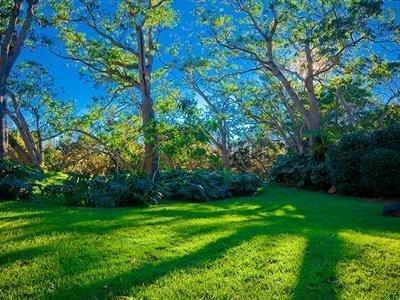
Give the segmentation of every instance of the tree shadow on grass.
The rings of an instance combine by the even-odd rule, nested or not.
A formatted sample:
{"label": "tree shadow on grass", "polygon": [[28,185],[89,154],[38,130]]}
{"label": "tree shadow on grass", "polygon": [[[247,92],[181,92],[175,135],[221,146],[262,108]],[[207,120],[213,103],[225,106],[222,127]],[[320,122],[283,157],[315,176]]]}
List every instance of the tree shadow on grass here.
{"label": "tree shadow on grass", "polygon": [[[307,246],[298,277],[297,283],[292,296],[296,299],[318,298],[328,299],[336,297],[340,288],[337,280],[335,267],[346,254],[346,248],[342,241],[337,238],[337,232],[347,227],[338,225],[332,230],[321,228],[310,228],[307,223],[307,216],[303,219],[292,209],[285,209],[286,204],[269,209],[251,209],[251,215],[243,211],[238,213],[247,216],[248,220],[237,222],[240,224],[235,232],[226,237],[220,238],[207,244],[202,248],[194,252],[165,261],[156,261],[145,264],[136,269],[94,283],[87,286],[79,286],[73,287],[73,294],[70,294],[71,288],[61,289],[49,296],[57,298],[64,295],[74,296],[93,295],[93,291],[97,291],[103,296],[110,292],[116,295],[125,295],[138,288],[142,289],[154,283],[159,279],[172,272],[185,270],[199,267],[222,258],[230,248],[231,249],[258,236],[267,234],[270,238],[274,239],[283,234],[292,234],[304,237],[307,241]],[[187,237],[196,237],[208,232],[228,230],[236,227],[230,224],[212,226],[206,225],[198,225],[179,234]],[[271,214],[275,212],[282,212],[277,215]],[[207,216],[199,212],[202,218]],[[378,227],[373,230],[379,231]]]}
{"label": "tree shadow on grass", "polygon": [[[191,210],[178,206],[138,211],[118,211],[114,216],[96,212],[74,210],[68,218],[68,223],[56,224],[57,216],[48,218],[27,228],[30,232],[22,238],[37,234],[48,235],[55,232],[72,233],[78,232],[82,235],[96,233],[100,235],[111,234],[117,230],[133,227],[166,226],[171,233],[181,242],[187,239],[189,243],[210,234],[215,234],[214,238],[188,253],[178,253],[170,257],[157,257],[157,249],[159,245],[155,244],[148,261],[126,271],[99,279],[95,278],[87,284],[60,284],[54,292],[47,293],[45,297],[58,298],[71,298],[106,297],[110,295],[125,295],[147,287],[174,271],[183,271],[193,268],[201,267],[205,264],[212,263],[225,256],[229,250],[260,235],[268,235],[272,240],[285,233],[303,237],[308,241],[296,285],[291,291],[293,298],[335,298],[340,290],[334,267],[347,255],[346,247],[337,236],[339,231],[350,229],[371,234],[399,233],[394,228],[395,221],[388,225],[378,221],[368,222],[354,215],[356,211],[349,210],[347,202],[328,203],[320,202],[313,206],[306,202],[314,199],[306,199],[295,202],[291,193],[281,195],[279,200],[272,194],[273,203],[269,203],[260,198],[244,202],[232,201],[223,201],[209,205],[189,205]],[[90,262],[84,263],[76,269],[77,273],[104,267],[113,262],[105,259],[104,264]],[[29,260],[36,255],[42,255],[45,250],[41,248],[39,252],[15,252],[5,257],[8,262],[14,260],[20,253],[22,258],[27,255]],[[354,205],[358,209],[366,209],[367,218],[372,211],[369,206]],[[107,250],[105,246],[93,250],[95,255]],[[62,261],[61,268],[67,269],[68,261]],[[59,247],[59,245],[49,245],[49,250]],[[309,193],[311,198],[320,196]],[[197,223],[200,219],[210,221]],[[173,252],[173,245],[167,246]],[[335,214],[330,214],[333,209]]]}
{"label": "tree shadow on grass", "polygon": [[342,241],[338,239],[336,234],[332,233],[322,234],[307,234],[307,246],[305,251],[300,273],[299,273],[295,290],[294,289],[293,299],[336,299],[340,289],[335,267],[346,255],[346,248]]}
{"label": "tree shadow on grass", "polygon": [[157,258],[153,261],[145,264],[136,269],[123,273],[111,278],[107,278],[88,285],[82,285],[71,287],[67,287],[60,289],[55,293],[46,296],[57,299],[61,297],[74,298],[89,297],[94,296],[92,292],[97,291],[96,295],[100,297],[105,297],[110,294],[110,290],[115,295],[122,296],[130,290],[140,287],[147,286],[153,283],[160,278],[172,272],[199,267],[207,263],[211,263],[223,257],[228,250],[240,245],[242,242],[247,241],[260,234],[265,233],[262,228],[249,227],[248,229],[238,231],[225,237],[222,237],[207,244],[198,250],[182,256],[178,256],[169,260],[158,262]]}

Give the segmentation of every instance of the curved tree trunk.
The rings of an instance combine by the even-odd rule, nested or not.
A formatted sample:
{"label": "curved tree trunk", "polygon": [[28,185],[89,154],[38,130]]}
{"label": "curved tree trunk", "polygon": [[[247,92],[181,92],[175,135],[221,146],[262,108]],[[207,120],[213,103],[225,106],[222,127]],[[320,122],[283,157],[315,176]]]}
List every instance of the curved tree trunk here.
{"label": "curved tree trunk", "polygon": [[10,136],[9,141],[11,143],[9,143],[14,152],[16,157],[13,157],[11,153],[13,152],[10,152],[10,158],[16,158],[26,164],[29,165],[35,166],[36,165],[32,165],[31,157],[29,156],[27,152],[14,138]]}
{"label": "curved tree trunk", "polygon": [[6,104],[5,89],[4,87],[0,87],[0,159],[4,159],[7,158],[8,142],[8,133],[6,121]]}
{"label": "curved tree trunk", "polygon": [[10,13],[8,24],[6,30],[3,32],[2,39],[0,39],[0,159],[3,159],[7,157],[8,140],[8,136],[6,120],[6,87],[7,81],[12,69],[20,54],[26,40],[34,18],[35,9],[39,2],[38,0],[31,0],[27,1],[28,6],[26,10],[26,14],[18,33],[18,24],[22,6],[24,0],[14,1],[13,7]]}
{"label": "curved tree trunk", "polygon": [[7,110],[6,111],[8,115],[17,127],[20,134],[24,143],[25,149],[29,158],[29,164],[36,167],[40,167],[42,163],[42,154],[40,150],[35,142],[34,138],[24,117],[17,107],[14,115],[11,111]]}

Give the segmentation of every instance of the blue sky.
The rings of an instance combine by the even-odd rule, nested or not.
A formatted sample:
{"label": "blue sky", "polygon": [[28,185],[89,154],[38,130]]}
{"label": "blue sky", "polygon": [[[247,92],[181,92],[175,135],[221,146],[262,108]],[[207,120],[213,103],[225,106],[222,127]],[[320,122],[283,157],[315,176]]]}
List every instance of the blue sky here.
{"label": "blue sky", "polygon": [[[53,55],[46,48],[40,48],[32,52],[27,51],[21,55],[20,60],[28,59],[37,61],[45,65],[50,72],[55,78],[55,85],[62,91],[61,98],[68,100],[73,100],[77,102],[78,107],[82,109],[90,103],[92,97],[103,95],[101,88],[96,87],[84,77],[80,76],[79,71],[79,66],[69,61],[66,61]],[[174,36],[190,41],[190,34],[199,31],[195,23],[195,19],[192,14],[195,0],[174,0],[174,6],[180,15],[180,19],[178,25],[164,34],[162,38],[162,43],[167,43]],[[385,1],[385,5],[396,10],[398,20],[400,21],[400,1]]]}

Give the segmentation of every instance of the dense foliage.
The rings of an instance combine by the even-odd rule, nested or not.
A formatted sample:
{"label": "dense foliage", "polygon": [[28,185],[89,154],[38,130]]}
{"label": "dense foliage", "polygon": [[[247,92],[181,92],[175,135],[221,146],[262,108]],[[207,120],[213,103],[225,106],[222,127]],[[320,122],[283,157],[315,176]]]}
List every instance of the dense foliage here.
{"label": "dense foliage", "polygon": [[155,204],[165,197],[171,200],[179,200],[195,202],[202,202],[238,196],[250,195],[255,194],[262,184],[262,180],[258,176],[251,174],[236,174],[227,172],[207,171],[203,170],[188,172],[177,170],[162,174],[160,180],[154,182],[145,177],[139,177],[135,175],[127,174],[115,174],[103,176],[96,176],[92,177],[74,174],[69,175],[67,180],[63,184],[51,185],[44,188],[44,194],[51,196],[58,194],[63,194],[68,204],[75,206],[106,207],[133,206]]}
{"label": "dense foliage", "polygon": [[329,174],[324,161],[316,158],[308,154],[294,154],[290,155],[281,155],[271,169],[269,175],[270,181],[283,184],[296,186],[302,188],[308,188],[325,189],[330,186]]}
{"label": "dense foliage", "polygon": [[340,194],[376,196],[400,196],[400,127],[394,125],[384,129],[373,131],[361,131],[343,136],[337,143],[330,146],[325,156],[324,149],[318,156],[314,150],[309,154],[296,154],[280,156],[270,171],[269,179],[273,182],[305,188],[327,189],[333,185]]}
{"label": "dense foliage", "polygon": [[399,195],[398,184],[399,173],[398,168],[398,156],[400,153],[400,126],[392,126],[385,129],[369,132],[359,132],[344,136],[340,139],[338,143],[332,146],[327,153],[327,163],[332,183],[336,187],[338,192],[344,194],[367,195],[373,194],[377,196],[395,195]]}
{"label": "dense foliage", "polygon": [[216,171],[211,172],[202,170],[187,172],[179,170],[166,173],[162,177],[163,184],[166,188],[169,198],[188,201],[201,202],[238,196],[251,195],[257,192],[263,181],[257,176],[250,173],[236,173]]}
{"label": "dense foliage", "polygon": [[52,196],[58,194],[64,195],[66,202],[72,206],[78,206],[99,207],[104,208],[108,207],[131,206],[135,206],[146,205],[156,203],[163,197],[160,186],[146,178],[140,178],[127,174],[115,174],[104,176],[97,175],[93,177],[77,174],[70,174],[66,181],[62,184],[50,185],[45,187],[43,191],[45,195]]}
{"label": "dense foliage", "polygon": [[19,163],[11,161],[0,160],[0,200],[15,200],[19,199],[24,200],[30,199],[33,193],[33,188],[35,184],[35,181],[43,178],[43,174],[39,171],[28,167]]}
{"label": "dense foliage", "polygon": [[361,194],[364,189],[361,180],[361,173],[360,168],[362,157],[372,149],[370,134],[363,132],[358,133],[354,133],[350,135],[343,136],[337,144],[332,146],[328,151],[327,156],[327,163],[332,183],[337,189],[338,193],[349,194]]}
{"label": "dense foliage", "polygon": [[361,173],[361,182],[366,189],[370,191],[375,195],[382,196],[395,196],[400,195],[400,156],[399,152],[387,149],[376,149],[366,154],[362,158],[360,169]]}

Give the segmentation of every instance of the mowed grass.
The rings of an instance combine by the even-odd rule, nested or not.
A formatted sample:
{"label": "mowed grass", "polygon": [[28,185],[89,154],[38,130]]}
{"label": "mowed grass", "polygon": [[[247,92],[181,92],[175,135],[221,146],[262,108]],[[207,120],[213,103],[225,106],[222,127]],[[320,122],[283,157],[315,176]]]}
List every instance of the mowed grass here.
{"label": "mowed grass", "polygon": [[322,299],[340,298],[353,299],[400,299],[400,219],[381,216],[382,204],[275,186],[269,186],[257,196],[219,201],[205,204],[177,203],[163,204],[148,208],[96,209],[63,207],[58,205],[14,202],[0,202],[0,298],[10,299],[31,298],[78,299],[130,297],[144,299],[218,299],[222,298],[245,299],[293,298]]}

